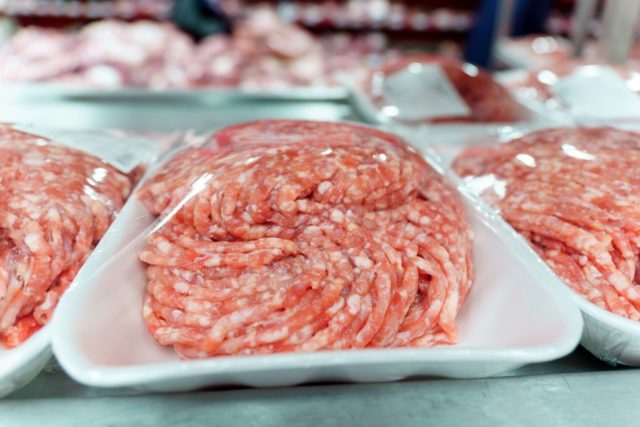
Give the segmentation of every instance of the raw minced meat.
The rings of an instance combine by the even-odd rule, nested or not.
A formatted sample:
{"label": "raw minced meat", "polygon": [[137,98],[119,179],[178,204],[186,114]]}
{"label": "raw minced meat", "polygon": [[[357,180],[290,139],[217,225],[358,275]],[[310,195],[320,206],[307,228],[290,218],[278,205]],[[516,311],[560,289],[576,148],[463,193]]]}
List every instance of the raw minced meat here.
{"label": "raw minced meat", "polygon": [[600,307],[633,320],[640,320],[640,291],[638,271],[640,248],[640,134],[605,127],[601,128],[569,128],[538,131],[507,143],[492,147],[475,147],[463,152],[454,163],[454,169],[498,208],[506,221],[525,237],[540,256],[574,291]]}
{"label": "raw minced meat", "polygon": [[43,138],[18,131],[3,124],[0,128],[0,260],[0,340],[6,347],[15,347],[30,336],[49,320],[60,296],[69,285],[94,247],[104,234],[131,191],[136,173],[125,175],[97,157],[52,142]]}
{"label": "raw minced meat", "polygon": [[142,188],[139,195],[149,209],[164,220],[150,237],[140,259],[147,265],[148,284],[142,313],[149,329],[158,343],[171,346],[184,358],[199,358],[222,355],[400,346],[426,346],[455,343],[458,337],[455,320],[472,284],[471,246],[472,234],[458,195],[422,158],[399,139],[381,131],[351,124],[296,121],[263,121],[230,127],[215,134],[210,146],[187,150],[166,165],[165,169]]}

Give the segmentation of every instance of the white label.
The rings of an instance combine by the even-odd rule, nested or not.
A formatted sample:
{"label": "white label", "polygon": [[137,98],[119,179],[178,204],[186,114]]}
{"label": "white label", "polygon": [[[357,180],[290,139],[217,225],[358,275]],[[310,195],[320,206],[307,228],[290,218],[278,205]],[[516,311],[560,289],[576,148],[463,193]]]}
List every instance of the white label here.
{"label": "white label", "polygon": [[95,156],[109,163],[123,173],[128,173],[141,163],[151,160],[156,145],[153,141],[139,136],[123,135],[118,135],[114,132],[106,131],[64,131],[30,125],[13,125],[15,129],[51,140],[53,142],[73,148]]}
{"label": "white label", "polygon": [[629,89],[623,79],[613,70],[607,67],[595,66],[583,66],[578,68],[569,76],[562,79],[556,84],[551,87],[552,92],[565,104],[566,104],[577,117],[585,117],[601,119],[622,119],[634,117],[640,117],[640,96]]}
{"label": "white label", "polygon": [[439,65],[413,63],[404,69],[391,75],[384,80],[382,89],[384,97],[388,105],[384,109],[383,113],[391,117],[413,121],[449,116],[469,116],[471,112],[468,107]]}

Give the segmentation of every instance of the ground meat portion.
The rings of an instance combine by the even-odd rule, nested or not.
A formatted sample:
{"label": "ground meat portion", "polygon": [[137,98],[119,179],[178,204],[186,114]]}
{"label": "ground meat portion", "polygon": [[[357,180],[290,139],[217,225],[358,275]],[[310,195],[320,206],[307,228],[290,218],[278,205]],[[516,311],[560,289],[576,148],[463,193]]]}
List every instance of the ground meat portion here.
{"label": "ground meat portion", "polygon": [[640,206],[638,194],[640,189],[640,134],[607,128],[571,128],[539,131],[497,147],[471,149],[461,154],[454,163],[454,169],[480,191],[499,208],[503,217],[526,238],[543,260],[575,291],[598,306],[630,319],[640,320],[640,290],[637,271],[640,248]]}
{"label": "ground meat portion", "polygon": [[172,346],[184,358],[200,358],[220,355],[398,346],[425,346],[454,343],[458,335],[455,318],[472,284],[471,246],[472,233],[457,195],[423,159],[397,138],[377,130],[350,124],[295,121],[262,121],[227,128],[217,133],[209,146],[184,152],[141,189],[139,196],[152,212],[165,218],[161,226],[150,236],[140,258],[147,266],[148,286],[142,313],[150,331],[160,344]]}
{"label": "ground meat portion", "polygon": [[46,139],[14,130],[4,124],[0,129],[0,250],[0,342],[8,347],[14,347],[26,339],[49,320],[60,296],[69,285],[95,245],[101,238],[132,189],[133,179],[96,157],[53,143]]}
{"label": "ground meat portion", "polygon": [[[426,120],[431,123],[466,122],[508,123],[526,119],[522,113],[522,109],[509,92],[492,78],[490,74],[470,64],[463,63],[454,58],[422,54],[400,57],[385,64],[378,70],[372,73],[370,77],[367,90],[372,97],[374,104],[380,109],[387,104],[384,94],[380,88],[379,82],[392,75],[406,69],[413,63],[438,65],[458,92],[471,111],[469,116],[438,117]],[[424,102],[430,102],[426,98]]]}

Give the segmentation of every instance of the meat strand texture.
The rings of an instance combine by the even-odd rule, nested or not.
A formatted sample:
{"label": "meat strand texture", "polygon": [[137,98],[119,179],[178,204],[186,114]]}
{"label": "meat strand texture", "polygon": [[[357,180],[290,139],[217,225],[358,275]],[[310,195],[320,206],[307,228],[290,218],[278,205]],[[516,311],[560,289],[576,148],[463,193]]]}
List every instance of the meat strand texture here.
{"label": "meat strand texture", "polygon": [[471,245],[472,233],[457,195],[423,159],[396,137],[377,130],[350,124],[297,121],[262,121],[231,127],[218,132],[209,146],[187,150],[167,164],[163,171],[143,186],[138,196],[154,214],[164,217],[162,225],[149,238],[140,258],[146,264],[148,284],[142,313],[150,331],[159,344],[171,346],[184,358],[395,346],[426,346],[455,343],[458,337],[455,320],[472,284]]}
{"label": "meat strand texture", "polygon": [[24,341],[49,320],[61,295],[70,284],[93,248],[97,244],[130,193],[137,171],[127,176],[100,159],[77,150],[62,146],[40,137],[17,131],[6,125],[0,125],[0,244],[0,342],[7,347],[14,347]]}
{"label": "meat strand texture", "polygon": [[453,166],[457,173],[463,176],[500,210],[503,217],[526,238],[543,260],[575,291],[593,303],[609,311],[634,320],[640,320],[640,293],[638,270],[640,247],[640,205],[638,198],[640,187],[640,134],[602,127],[595,128],[559,129],[538,131],[499,146],[468,149],[456,159]]}

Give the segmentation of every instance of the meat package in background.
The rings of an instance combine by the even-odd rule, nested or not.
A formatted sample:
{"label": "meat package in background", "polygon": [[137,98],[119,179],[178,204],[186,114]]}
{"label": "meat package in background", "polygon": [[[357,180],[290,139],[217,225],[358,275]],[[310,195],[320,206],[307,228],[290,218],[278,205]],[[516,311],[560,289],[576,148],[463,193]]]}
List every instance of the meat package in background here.
{"label": "meat package in background", "polygon": [[142,187],[138,195],[150,211],[163,219],[149,236],[140,258],[146,266],[147,288],[142,313],[150,332],[160,344],[173,347],[183,358],[380,347],[429,346],[456,343],[458,336],[456,317],[474,281],[471,257],[472,233],[457,192],[401,139],[382,131],[353,124],[286,120],[251,122],[215,132],[207,145],[183,151]]}
{"label": "meat package in background", "polygon": [[100,240],[131,192],[140,170],[136,169],[129,174],[123,173],[99,158],[35,135],[16,130],[9,125],[0,125],[0,132],[0,240],[0,343],[9,348],[17,346],[48,322],[61,295],[69,285],[95,246]]}
{"label": "meat package in background", "polygon": [[147,87],[155,89],[174,88],[184,88],[190,84],[189,68],[194,54],[195,44],[191,38],[172,24],[146,21],[128,22],[104,20],[87,25],[78,33],[79,49],[75,52],[80,63],[79,70],[83,71],[80,76],[94,75],[100,78],[100,71],[105,77],[105,84],[109,83],[106,76],[109,71],[118,78],[113,80],[113,86],[138,87]]}
{"label": "meat package in background", "polygon": [[265,9],[258,9],[250,14],[245,21],[241,21],[231,36],[213,35],[206,38],[200,43],[196,57],[196,62],[201,69],[201,77],[195,84],[211,87],[233,85],[252,90],[279,89],[303,86],[323,85],[325,76],[325,61],[321,45],[312,34],[300,27],[285,22],[272,11]]}
{"label": "meat package in background", "polygon": [[408,123],[510,123],[526,119],[519,104],[507,90],[493,79],[489,73],[474,66],[450,57],[427,55],[411,55],[398,58],[384,64],[370,75],[364,86],[365,95],[370,99],[376,110],[396,121]]}
{"label": "meat package in background", "polygon": [[489,147],[470,147],[456,159],[453,165],[454,170],[466,180],[468,185],[498,208],[502,216],[527,240],[542,259],[577,293],[594,304],[618,315],[634,320],[640,320],[640,287],[638,269],[640,262],[640,212],[638,198],[640,187],[640,134],[607,127],[591,128],[561,128],[534,132],[509,142]]}
{"label": "meat package in background", "polygon": [[57,30],[35,27],[27,27],[19,31],[6,43],[0,46],[0,81],[4,82],[47,81],[53,80],[63,75],[74,72],[78,65],[77,59],[73,53],[77,47],[79,41],[71,34]]}
{"label": "meat package in background", "polygon": [[629,90],[640,94],[640,64],[635,60],[631,60],[628,64],[622,65],[596,64],[592,62],[580,60],[567,60],[553,65],[535,69],[522,73],[517,76],[507,79],[505,86],[516,95],[521,97],[535,99],[539,101],[545,101],[554,97],[552,88],[563,79],[569,76],[581,68],[589,67],[595,70],[600,69],[608,69],[614,71],[620,78],[624,80]]}
{"label": "meat package in background", "polygon": [[75,32],[35,27],[21,28],[0,50],[0,82],[48,82],[70,86],[102,89],[145,88],[156,90],[170,89],[237,88],[253,91],[286,90],[303,87],[336,87],[344,76],[361,79],[367,75],[370,65],[381,57],[395,56],[397,52],[387,48],[385,37],[380,34],[361,36],[343,34],[318,37],[299,26],[284,21],[274,11],[258,8],[251,12],[245,20],[239,21],[233,34],[217,34],[209,36],[197,43],[171,23],[144,21],[129,22],[112,20],[96,21]]}
{"label": "meat package in background", "polygon": [[145,87],[159,89],[187,87],[190,83],[190,66],[194,53],[194,44],[190,37],[171,24],[146,21],[128,22],[109,20],[103,20],[88,25],[76,33],[35,27],[28,27],[19,31],[0,50],[0,82],[56,82],[70,85],[100,88]]}
{"label": "meat package in background", "polygon": [[112,89],[129,87],[154,89],[219,88],[236,87],[253,90],[287,89],[292,87],[321,86],[332,80],[327,71],[327,54],[314,36],[302,28],[282,21],[274,12],[260,9],[251,14],[247,20],[240,23],[233,35],[213,35],[196,44],[189,36],[170,23],[145,21],[128,22],[112,20],[104,20],[89,24],[76,32],[30,27],[18,31],[0,51],[0,82],[52,82],[77,87]]}

